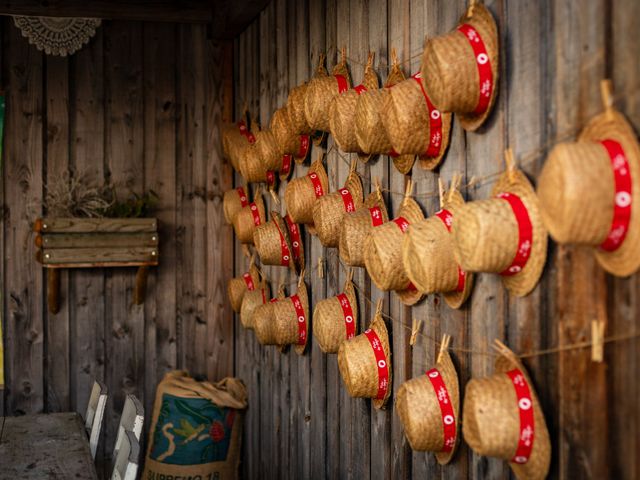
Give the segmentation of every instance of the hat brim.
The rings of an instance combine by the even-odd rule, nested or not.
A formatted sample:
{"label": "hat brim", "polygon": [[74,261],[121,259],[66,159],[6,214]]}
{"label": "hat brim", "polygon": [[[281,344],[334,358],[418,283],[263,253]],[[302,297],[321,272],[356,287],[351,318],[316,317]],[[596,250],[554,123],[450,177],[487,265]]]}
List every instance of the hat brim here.
{"label": "hat brim", "polygon": [[439,361],[435,366],[439,371],[443,379],[451,400],[456,424],[456,432],[455,443],[452,449],[448,452],[435,452],[436,458],[439,464],[444,465],[450,462],[456,452],[461,434],[460,423],[460,394],[459,379],[455,367],[447,350],[444,350],[440,356]]}
{"label": "hat brim", "polygon": [[606,271],[614,275],[623,277],[631,275],[640,268],[640,146],[632,127],[621,113],[612,110],[598,115],[591,120],[581,133],[578,141],[599,142],[606,139],[610,139],[620,143],[625,153],[631,171],[632,187],[632,197],[631,218],[626,236],[620,247],[613,251],[605,251],[596,246],[595,253],[597,260]]}
{"label": "hat brim", "polygon": [[389,380],[388,387],[384,397],[381,399],[372,399],[372,403],[376,409],[382,409],[384,408],[392,393],[392,389],[393,385],[392,380],[392,371],[391,350],[388,332],[386,324],[383,318],[379,315],[374,318],[369,327],[369,328],[375,331],[382,344],[388,366]]}
{"label": "hat brim", "polygon": [[417,290],[409,289],[402,290],[396,290],[394,291],[398,296],[400,300],[404,305],[408,306],[412,306],[416,304],[421,301],[424,295],[416,289]]}
{"label": "hat brim", "polygon": [[518,479],[539,478],[545,478],[548,472],[551,458],[551,448],[548,430],[546,424],[539,400],[530,377],[529,376],[526,369],[517,356],[507,349],[497,357],[495,364],[495,372],[503,374],[517,367],[525,377],[528,383],[533,402],[534,412],[535,436],[532,451],[526,464],[520,464],[513,462],[508,463]]}
{"label": "hat brim", "polygon": [[406,175],[411,171],[415,163],[416,155],[410,154],[404,154],[391,157],[393,162],[394,167],[401,173]]}
{"label": "hat brim", "polygon": [[501,276],[502,282],[511,293],[517,296],[525,296],[533,290],[541,277],[546,259],[547,251],[548,235],[541,216],[538,198],[531,184],[523,172],[515,170],[511,172],[507,171],[501,175],[493,187],[492,196],[496,197],[499,193],[507,192],[518,196],[524,204],[528,213],[533,229],[531,254],[526,263],[520,272],[509,276]]}
{"label": "hat brim", "polygon": [[298,289],[296,293],[300,299],[302,303],[306,321],[305,324],[306,331],[305,340],[304,344],[295,344],[294,347],[295,352],[299,355],[303,355],[309,340],[310,330],[310,322],[311,322],[309,306],[306,283],[303,281],[298,285]]}
{"label": "hat brim", "polygon": [[[289,233],[289,230],[284,220],[278,212],[272,211],[272,217],[278,229],[280,234],[284,240],[287,246],[289,253],[289,258],[288,265],[290,269],[297,272],[297,266],[294,257],[293,248]],[[302,255],[302,249],[301,252]]]}
{"label": "hat brim", "polygon": [[489,102],[485,111],[481,114],[458,114],[459,119],[463,128],[468,131],[475,131],[483,124],[492,111],[494,106],[499,88],[499,48],[498,29],[494,18],[487,8],[481,3],[474,4],[471,17],[464,16],[461,23],[469,23],[483,32],[481,35],[487,50],[491,66],[493,81],[493,88]]}
{"label": "hat brim", "polygon": [[439,153],[436,157],[418,156],[418,162],[421,168],[427,170],[434,170],[440,165],[447,151],[449,146],[452,128],[452,123],[453,115],[449,112],[441,112],[442,124],[442,138],[441,147]]}

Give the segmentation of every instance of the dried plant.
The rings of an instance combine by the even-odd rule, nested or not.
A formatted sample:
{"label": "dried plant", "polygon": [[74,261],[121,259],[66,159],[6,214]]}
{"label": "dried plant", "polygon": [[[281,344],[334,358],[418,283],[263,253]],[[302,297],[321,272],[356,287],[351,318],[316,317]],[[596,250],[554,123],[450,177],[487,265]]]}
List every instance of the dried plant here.
{"label": "dried plant", "polygon": [[68,172],[50,181],[46,188],[45,204],[47,215],[54,217],[82,217],[86,218],[97,217],[103,217],[113,203],[110,193],[111,188],[107,186],[101,186],[90,179],[85,173],[73,175]]}

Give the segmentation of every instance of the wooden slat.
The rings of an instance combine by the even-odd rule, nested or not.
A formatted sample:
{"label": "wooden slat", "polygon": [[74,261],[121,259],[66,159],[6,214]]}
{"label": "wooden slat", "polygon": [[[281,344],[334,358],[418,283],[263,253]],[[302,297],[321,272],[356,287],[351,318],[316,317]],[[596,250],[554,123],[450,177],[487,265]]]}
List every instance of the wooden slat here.
{"label": "wooden slat", "polygon": [[155,232],[157,229],[157,220],[152,218],[133,218],[129,219],[109,218],[44,218],[36,222],[34,230],[49,233],[85,233],[108,232]]}
{"label": "wooden slat", "polygon": [[36,237],[36,245],[46,249],[69,248],[88,248],[111,247],[150,247],[157,246],[159,242],[157,233],[107,233],[93,234],[45,234]]}
{"label": "wooden slat", "polygon": [[157,248],[129,247],[105,247],[101,248],[69,248],[43,249],[41,259],[43,264],[54,266],[60,264],[93,264],[126,263],[138,263],[142,264],[157,263],[158,259],[158,252]]}

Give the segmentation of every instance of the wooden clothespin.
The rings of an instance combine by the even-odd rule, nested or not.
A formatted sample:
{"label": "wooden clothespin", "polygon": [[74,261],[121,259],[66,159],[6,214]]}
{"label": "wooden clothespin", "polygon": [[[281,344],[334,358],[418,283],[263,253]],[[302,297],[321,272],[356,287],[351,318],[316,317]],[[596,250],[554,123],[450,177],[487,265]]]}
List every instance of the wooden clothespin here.
{"label": "wooden clothespin", "polygon": [[450,344],[451,338],[451,336],[447,334],[443,334],[442,340],[441,340],[439,352],[437,358],[436,363],[440,363],[442,358],[442,356],[448,349]]}
{"label": "wooden clothespin", "polygon": [[423,321],[419,320],[414,317],[413,316],[412,323],[412,327],[410,341],[410,345],[413,347],[416,341],[417,336],[421,329]]}
{"label": "wooden clothespin", "polygon": [[350,165],[350,167],[349,172],[351,173],[356,172],[357,164],[357,159],[352,159]]}
{"label": "wooden clothespin", "polygon": [[320,256],[318,259],[317,270],[318,268],[318,277],[321,279],[325,278],[324,277],[324,257]]}
{"label": "wooden clothespin", "polygon": [[352,282],[353,278],[353,268],[351,267],[350,266],[347,270],[346,281],[347,283]]}
{"label": "wooden clothespin", "polygon": [[250,250],[249,246],[246,244],[242,244],[242,251],[244,255],[248,258],[250,258],[250,267],[253,266],[254,262],[254,257]]}
{"label": "wooden clothespin", "polygon": [[281,276],[277,290],[277,297],[279,298],[283,298],[286,296],[285,291],[285,283],[283,278]]}
{"label": "wooden clothespin", "polygon": [[515,181],[515,176],[516,166],[513,151],[511,147],[505,150],[505,160],[508,176],[510,181],[513,182]]}
{"label": "wooden clothespin", "polygon": [[375,316],[378,316],[382,314],[383,304],[384,299],[383,298],[379,298],[376,303]]}
{"label": "wooden clothespin", "polygon": [[275,192],[275,188],[274,186],[270,186],[268,190],[274,203],[279,206],[280,205],[280,201],[278,196]]}
{"label": "wooden clothespin", "polygon": [[592,320],[591,325],[591,341],[592,345],[591,354],[591,360],[594,362],[603,362],[604,356],[604,341],[605,321],[601,319]]}
{"label": "wooden clothespin", "polygon": [[612,88],[612,84],[610,79],[604,79],[600,82],[600,86],[601,98],[603,103],[603,107],[608,117],[611,118],[614,110],[613,103]]}
{"label": "wooden clothespin", "polygon": [[301,271],[299,276],[297,286],[298,284],[298,288],[300,288],[304,285],[305,279],[305,271],[304,267]]}
{"label": "wooden clothespin", "polygon": [[453,175],[448,195],[448,200],[451,201],[454,192],[458,191],[462,177],[462,173],[457,172]]}
{"label": "wooden clothespin", "polygon": [[473,10],[476,4],[477,4],[477,0],[469,0],[469,3],[467,11],[467,17],[471,17],[473,14]]}
{"label": "wooden clothespin", "polygon": [[373,67],[373,63],[375,56],[375,52],[371,51],[369,51],[367,61],[366,67],[368,68],[372,68]]}
{"label": "wooden clothespin", "polygon": [[346,46],[343,46],[341,50],[341,64],[346,65],[346,59],[347,61],[346,52]]}
{"label": "wooden clothespin", "polygon": [[414,184],[411,178],[408,178],[407,181],[405,188],[405,195],[403,201],[403,203],[407,200],[412,196]]}
{"label": "wooden clothespin", "polygon": [[382,191],[379,177],[375,176],[373,180],[374,182],[374,187],[377,193],[381,195]]}
{"label": "wooden clothespin", "polygon": [[438,177],[438,188],[440,207],[441,209],[444,208],[444,198],[445,190],[444,183],[442,179],[442,177]]}

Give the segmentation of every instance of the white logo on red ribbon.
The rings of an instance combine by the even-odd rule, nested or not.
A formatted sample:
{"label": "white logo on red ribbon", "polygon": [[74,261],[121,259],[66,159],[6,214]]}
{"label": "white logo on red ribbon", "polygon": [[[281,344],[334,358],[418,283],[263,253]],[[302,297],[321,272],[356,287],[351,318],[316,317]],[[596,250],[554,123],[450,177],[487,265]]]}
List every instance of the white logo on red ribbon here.
{"label": "white logo on red ribbon", "polygon": [[420,71],[412,77],[419,85],[426,103],[429,116],[429,126],[430,138],[428,147],[425,155],[429,157],[436,157],[440,154],[440,150],[442,141],[442,120],[440,111],[434,106],[427,94],[422,82],[422,77]]}
{"label": "white logo on red ribbon", "polygon": [[342,93],[348,90],[348,83],[346,79],[343,75],[342,75],[337,74],[333,76],[336,78],[338,86],[338,93]]}
{"label": "white logo on red ribbon", "polygon": [[298,295],[297,294],[290,297],[290,299],[294,307],[296,314],[297,318],[298,332],[298,345],[303,345],[306,343],[307,331],[306,317],[302,303]]}
{"label": "white logo on red ribbon", "polygon": [[376,227],[383,224],[383,218],[381,208],[376,206],[377,207],[373,207],[369,208],[369,211],[372,222],[372,227]]}
{"label": "white logo on red ribbon", "polygon": [[[449,232],[451,232],[453,221],[453,216],[450,210],[442,209],[435,213],[435,214],[443,223]],[[464,291],[465,282],[466,278],[466,272],[458,265],[457,269],[458,271],[458,283],[456,288],[456,292],[460,292]]]}
{"label": "white logo on red ribbon", "polygon": [[240,202],[241,202],[241,206],[244,207],[248,205],[248,199],[243,187],[237,187],[236,190],[238,194]]}
{"label": "white logo on red ribbon", "polygon": [[345,188],[344,188],[339,191],[339,192],[341,196],[344,206],[345,211],[348,213],[353,212],[355,211],[355,207],[354,203],[353,198],[349,190]]}
{"label": "white logo on red ribbon", "polygon": [[340,293],[337,297],[343,312],[344,319],[346,332],[346,339],[350,339],[354,337],[356,328],[352,308],[348,298],[345,293]]}
{"label": "white logo on red ribbon", "polygon": [[375,356],[378,375],[378,390],[375,399],[383,399],[385,396],[389,387],[389,371],[385,353],[381,342],[376,332],[370,329],[368,329],[363,333],[369,341],[373,350]]}
{"label": "white logo on red ribbon", "polygon": [[275,175],[273,171],[270,170],[266,172],[266,181],[267,185],[272,186],[275,184]]}
{"label": "white logo on red ribbon", "polygon": [[533,238],[533,227],[526,207],[520,198],[514,194],[506,192],[497,195],[497,197],[506,200],[511,207],[516,219],[518,226],[519,235],[517,252],[510,266],[499,274],[505,276],[511,276],[521,272],[530,257]]}
{"label": "white logo on red ribbon", "polygon": [[362,92],[367,91],[367,88],[363,85],[362,84],[355,87],[354,88],[354,89],[359,96]]}
{"label": "white logo on red ribbon", "polygon": [[244,273],[243,275],[243,279],[249,291],[253,291],[255,288],[255,286],[252,277],[249,273]]}
{"label": "white logo on red ribbon", "polygon": [[610,158],[614,176],[614,185],[615,189],[614,198],[614,213],[611,227],[606,239],[600,246],[601,249],[610,252],[614,251],[620,247],[626,237],[629,227],[632,209],[632,182],[629,165],[624,151],[622,147],[618,142],[609,139],[601,141]]}
{"label": "white logo on red ribbon", "polygon": [[479,115],[485,112],[489,105],[493,88],[493,75],[489,58],[485,45],[477,31],[470,24],[463,24],[457,28],[467,39],[474,52],[479,76],[479,98],[474,113]]}
{"label": "white logo on red ribbon", "polygon": [[456,426],[454,409],[447,389],[439,370],[435,368],[425,372],[431,383],[439,403],[442,418],[444,439],[441,451],[446,452],[450,452],[455,445],[457,431]]}
{"label": "white logo on red ribbon", "polygon": [[522,372],[518,368],[505,373],[513,383],[517,398],[520,422],[520,432],[517,449],[515,454],[511,461],[520,464],[524,464],[528,462],[533,448],[535,423],[534,420],[534,412],[531,392],[528,384]]}
{"label": "white logo on red ribbon", "polygon": [[297,261],[299,261],[301,256],[301,248],[302,242],[299,228],[297,224],[293,222],[293,221],[288,213],[285,218],[289,232],[292,243],[294,258]]}
{"label": "white logo on red ribbon", "polygon": [[313,172],[307,175],[308,177],[311,181],[313,185],[316,198],[318,198],[324,195],[323,187],[322,186],[321,182],[317,173]]}
{"label": "white logo on red ribbon", "polygon": [[273,221],[278,231],[280,239],[281,247],[281,266],[288,266],[291,258],[291,254],[285,238],[283,233],[280,228],[277,222]]}
{"label": "white logo on red ribbon", "polygon": [[289,154],[284,154],[282,158],[282,163],[280,171],[280,175],[287,177],[291,170],[292,160],[292,156]]}
{"label": "white logo on red ribbon", "polygon": [[244,121],[240,121],[237,125],[240,133],[245,137],[250,144],[254,144],[256,140],[254,135],[248,129],[245,122]]}
{"label": "white logo on red ribbon", "polygon": [[255,202],[252,202],[249,207],[252,214],[253,220],[255,226],[259,226],[261,223],[260,215],[259,210]]}
{"label": "white logo on red ribbon", "polygon": [[403,234],[406,232],[410,225],[410,223],[403,217],[399,217],[393,220],[393,222],[399,227]]}
{"label": "white logo on red ribbon", "polygon": [[302,158],[302,159],[306,158],[308,151],[310,143],[310,139],[309,135],[300,135],[300,147],[297,156],[297,158]]}

